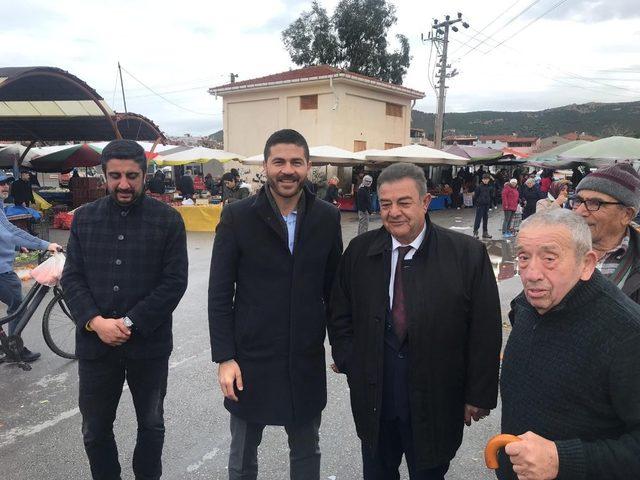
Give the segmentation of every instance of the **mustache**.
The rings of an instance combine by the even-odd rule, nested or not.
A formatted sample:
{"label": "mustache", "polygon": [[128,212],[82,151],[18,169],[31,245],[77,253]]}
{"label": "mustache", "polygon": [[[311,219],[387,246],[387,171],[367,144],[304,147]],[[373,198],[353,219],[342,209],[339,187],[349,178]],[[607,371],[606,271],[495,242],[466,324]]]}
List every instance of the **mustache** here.
{"label": "mustache", "polygon": [[276,180],[279,181],[299,181],[300,179],[300,177],[298,175],[294,174],[291,174],[287,175],[281,175],[277,176]]}
{"label": "mustache", "polygon": [[136,193],[135,190],[131,189],[121,189],[117,188],[113,191],[116,193],[125,194],[134,194]]}

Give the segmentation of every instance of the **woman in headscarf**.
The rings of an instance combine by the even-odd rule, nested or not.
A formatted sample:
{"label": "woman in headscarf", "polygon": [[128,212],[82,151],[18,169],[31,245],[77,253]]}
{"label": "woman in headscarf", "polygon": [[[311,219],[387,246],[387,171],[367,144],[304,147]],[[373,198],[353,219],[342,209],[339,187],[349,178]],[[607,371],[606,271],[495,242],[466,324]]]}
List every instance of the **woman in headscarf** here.
{"label": "woman in headscarf", "polygon": [[560,180],[554,182],[550,185],[547,197],[538,201],[536,205],[536,212],[558,208],[562,208],[567,201],[570,182],[567,180]]}

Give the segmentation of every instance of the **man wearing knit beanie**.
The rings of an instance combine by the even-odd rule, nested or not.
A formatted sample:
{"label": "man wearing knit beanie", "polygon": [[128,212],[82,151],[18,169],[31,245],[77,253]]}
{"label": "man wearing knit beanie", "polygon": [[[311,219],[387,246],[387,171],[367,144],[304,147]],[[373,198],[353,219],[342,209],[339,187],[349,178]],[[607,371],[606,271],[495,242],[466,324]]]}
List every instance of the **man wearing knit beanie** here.
{"label": "man wearing knit beanie", "polygon": [[636,303],[640,303],[640,233],[630,224],[640,209],[640,176],[631,165],[624,163],[599,169],[583,178],[576,188],[576,194],[571,201],[573,210],[584,218],[588,224],[592,234],[593,248],[598,256],[598,269]]}

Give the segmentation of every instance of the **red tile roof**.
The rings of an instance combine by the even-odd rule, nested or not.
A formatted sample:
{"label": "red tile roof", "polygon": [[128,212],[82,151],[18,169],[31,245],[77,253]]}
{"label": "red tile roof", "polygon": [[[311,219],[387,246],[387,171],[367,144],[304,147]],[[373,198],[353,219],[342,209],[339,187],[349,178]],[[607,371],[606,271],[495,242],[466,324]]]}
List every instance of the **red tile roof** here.
{"label": "red tile roof", "polygon": [[332,77],[349,78],[392,89],[404,94],[414,97],[420,98],[424,98],[424,93],[416,90],[382,81],[374,78],[326,65],[317,65],[279,73],[257,78],[226,84],[210,88],[209,92],[213,94],[262,86],[315,80],[321,78],[328,78]]}
{"label": "red tile roof", "polygon": [[561,136],[564,138],[571,141],[580,140],[592,141],[599,140],[600,137],[584,134],[579,134],[576,132],[572,132]]}
{"label": "red tile roof", "polygon": [[485,142],[494,140],[499,141],[505,143],[528,143],[526,142],[534,143],[538,141],[539,137],[520,137],[512,135],[496,135],[494,136],[480,136],[479,139],[480,142]]}

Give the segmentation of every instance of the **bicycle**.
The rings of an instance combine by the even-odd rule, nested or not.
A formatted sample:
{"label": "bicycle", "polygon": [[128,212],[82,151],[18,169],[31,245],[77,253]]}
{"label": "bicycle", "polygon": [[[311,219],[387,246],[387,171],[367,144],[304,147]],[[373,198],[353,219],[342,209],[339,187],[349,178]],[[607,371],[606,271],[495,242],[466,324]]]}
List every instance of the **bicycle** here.
{"label": "bicycle", "polygon": [[[0,351],[6,355],[5,362],[16,365],[27,372],[33,367],[22,360],[21,355],[24,344],[21,334],[52,287],[54,295],[45,308],[42,323],[42,331],[45,342],[52,351],[61,357],[73,360],[77,359],[75,352],[75,334],[76,324],[65,302],[63,290],[58,286],[50,287],[36,282],[31,288],[16,311],[9,315],[0,318]],[[2,326],[17,318],[20,318],[13,335],[6,335]],[[40,259],[45,258],[41,254]]]}

